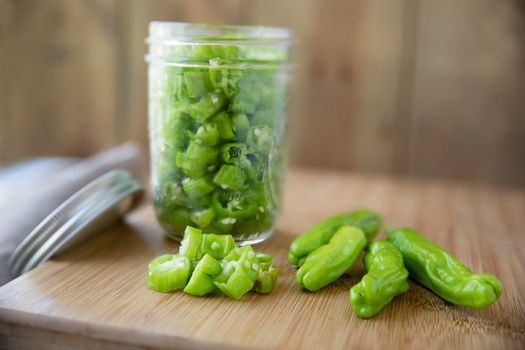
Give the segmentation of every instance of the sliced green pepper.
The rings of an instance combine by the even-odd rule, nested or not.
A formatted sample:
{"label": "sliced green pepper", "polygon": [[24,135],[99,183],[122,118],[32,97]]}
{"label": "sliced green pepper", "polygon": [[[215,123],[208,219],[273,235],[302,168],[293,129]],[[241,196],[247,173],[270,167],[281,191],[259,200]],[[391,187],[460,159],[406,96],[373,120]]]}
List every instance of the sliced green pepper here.
{"label": "sliced green pepper", "polygon": [[279,271],[278,267],[273,266],[269,266],[267,270],[261,270],[253,288],[254,291],[261,294],[268,294],[272,292],[276,284],[277,278]]}
{"label": "sliced green pepper", "polygon": [[216,123],[219,133],[220,138],[223,140],[235,140],[235,134],[233,129],[233,125],[232,121],[230,117],[225,111],[219,113],[212,118],[212,122]]}
{"label": "sliced green pepper", "polygon": [[276,283],[279,270],[277,267],[272,265],[272,256],[268,254],[262,253],[256,253],[256,257],[260,268],[259,274],[253,288],[255,292],[263,294],[267,294],[272,292],[274,288]]}
{"label": "sliced green pepper", "polygon": [[[257,208],[257,203],[245,193],[228,191],[215,191],[214,193],[212,202],[214,211],[221,220],[231,218],[235,219],[244,218],[249,218],[256,214]],[[228,223],[235,224],[236,220],[228,220]]]}
{"label": "sliced green pepper", "polygon": [[233,129],[235,133],[237,141],[245,141],[250,126],[250,122],[246,114],[242,113],[237,113],[232,116]]}
{"label": "sliced green pepper", "polygon": [[237,247],[233,238],[231,235],[204,234],[202,238],[200,249],[201,254],[207,254],[217,259],[222,259],[226,257],[233,249]]}
{"label": "sliced green pepper", "polygon": [[164,140],[167,147],[172,150],[178,151],[182,150],[186,147],[189,142],[189,138],[186,132],[191,131],[195,128],[195,124],[193,120],[187,114],[180,112],[175,113],[171,113],[169,118],[164,124],[162,130]]}
{"label": "sliced green pepper", "polygon": [[214,177],[213,182],[219,186],[224,189],[230,189],[236,191],[242,190],[244,187],[247,179],[246,175],[242,169],[236,166],[225,164],[221,166],[221,167]]}
{"label": "sliced green pepper", "polygon": [[179,254],[186,256],[190,259],[194,260],[199,257],[199,251],[203,239],[203,235],[201,230],[197,228],[188,225],[184,232],[184,236],[179,249]]}
{"label": "sliced green pepper", "polygon": [[241,165],[248,165],[247,150],[246,145],[242,143],[227,143],[221,147],[220,155],[222,160],[226,163],[230,164]]}
{"label": "sliced green pepper", "polygon": [[212,122],[213,123],[206,123],[199,126],[195,134],[195,139],[202,144],[208,146],[212,146],[216,145],[218,141],[220,136],[219,131],[217,124]]}
{"label": "sliced green pepper", "polygon": [[215,217],[215,213],[213,209],[211,208],[207,208],[209,209],[198,210],[191,213],[191,220],[200,227],[203,228],[208,226],[211,224]]}
{"label": "sliced green pepper", "polygon": [[202,258],[197,264],[193,273],[184,290],[186,293],[197,296],[203,296],[211,293],[215,291],[214,278],[219,275],[222,269],[221,264],[215,258],[208,254],[204,254]]}
{"label": "sliced green pepper", "polygon": [[273,131],[268,127],[264,125],[255,125],[251,126],[247,133],[247,143],[253,153],[268,154],[273,142]]}
{"label": "sliced green pepper", "polygon": [[224,107],[227,102],[226,96],[222,92],[218,91],[213,91],[201,97],[199,101],[191,106],[191,110],[190,114],[192,118],[201,123],[211,117],[218,112]]}
{"label": "sliced green pepper", "polygon": [[201,177],[197,179],[193,179],[187,178],[182,181],[182,186],[185,193],[192,200],[206,195],[212,192],[216,188],[211,178],[207,177]]}
{"label": "sliced green pepper", "polygon": [[207,92],[211,90],[212,86],[209,76],[208,71],[185,70],[183,74],[184,76],[184,80],[188,94],[191,98],[196,98],[206,94]]}
{"label": "sliced green pepper", "polygon": [[187,256],[179,255],[166,254],[155,258],[148,264],[148,275],[147,284],[149,288],[159,292],[169,292],[181,289],[185,287],[191,272],[191,266],[190,261]]}

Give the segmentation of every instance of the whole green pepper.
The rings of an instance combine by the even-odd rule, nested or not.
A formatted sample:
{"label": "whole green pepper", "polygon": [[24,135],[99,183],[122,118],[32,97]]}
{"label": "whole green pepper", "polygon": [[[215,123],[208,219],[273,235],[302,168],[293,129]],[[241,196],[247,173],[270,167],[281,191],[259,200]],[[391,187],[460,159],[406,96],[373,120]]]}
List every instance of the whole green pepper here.
{"label": "whole green pepper", "polygon": [[386,241],[374,241],[366,249],[366,253],[363,259],[365,268],[368,272],[359,283],[353,286],[350,290],[350,303],[356,315],[362,318],[370,318],[376,314],[396,296],[405,292],[409,289],[409,285],[407,281],[408,276],[408,272],[404,266],[402,256],[395,246]]}
{"label": "whole green pepper", "polygon": [[502,290],[501,282],[492,274],[476,274],[462,264],[453,256],[440,247],[426,240],[412,228],[401,228],[393,230],[387,230],[388,240],[402,253],[405,265],[411,277],[432,291],[445,300],[457,305],[461,305],[477,309],[482,309],[494,303],[501,294]]}
{"label": "whole green pepper", "polygon": [[339,228],[328,243],[321,246],[308,255],[303,264],[299,269],[296,275],[296,282],[298,286],[313,292],[318,290],[332,283],[336,280],[353,265],[359,254],[363,250],[366,245],[366,238],[362,230],[356,227],[346,225]]}
{"label": "whole green pepper", "polygon": [[301,266],[307,255],[323,245],[327,244],[335,233],[341,226],[346,225],[355,226],[361,229],[369,242],[378,234],[381,224],[381,219],[379,215],[370,210],[362,209],[351,212],[346,212],[338,214],[323,220],[313,227],[296,238],[292,243],[289,250],[288,257],[289,262],[295,266]]}

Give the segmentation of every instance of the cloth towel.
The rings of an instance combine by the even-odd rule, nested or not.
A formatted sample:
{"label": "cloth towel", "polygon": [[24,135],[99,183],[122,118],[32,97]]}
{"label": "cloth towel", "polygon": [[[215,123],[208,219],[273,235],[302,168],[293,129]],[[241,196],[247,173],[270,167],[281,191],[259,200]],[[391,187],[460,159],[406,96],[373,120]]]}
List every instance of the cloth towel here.
{"label": "cloth towel", "polygon": [[143,183],[144,177],[144,157],[139,147],[130,142],[95,155],[84,160],[72,158],[59,158],[43,159],[26,162],[22,165],[14,165],[0,170],[0,286],[8,282],[11,278],[7,264],[9,258],[12,253],[25,237],[45,218],[64,201],[77,191],[96,178],[113,169],[125,169],[131,172],[136,179]]}

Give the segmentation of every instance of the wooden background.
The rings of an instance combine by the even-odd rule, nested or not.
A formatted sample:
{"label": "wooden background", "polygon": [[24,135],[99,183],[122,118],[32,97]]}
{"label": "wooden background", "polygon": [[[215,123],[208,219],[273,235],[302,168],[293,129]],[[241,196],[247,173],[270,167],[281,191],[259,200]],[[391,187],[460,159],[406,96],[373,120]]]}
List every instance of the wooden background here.
{"label": "wooden background", "polygon": [[45,155],[86,155],[127,140],[135,140],[147,148],[145,37],[149,20],[165,20],[290,26],[296,29],[299,39],[291,134],[293,141],[291,159],[294,164],[419,177],[437,177],[525,186],[525,6],[521,0],[388,0],[287,0],[151,0],[0,0],[0,164],[32,156]]}

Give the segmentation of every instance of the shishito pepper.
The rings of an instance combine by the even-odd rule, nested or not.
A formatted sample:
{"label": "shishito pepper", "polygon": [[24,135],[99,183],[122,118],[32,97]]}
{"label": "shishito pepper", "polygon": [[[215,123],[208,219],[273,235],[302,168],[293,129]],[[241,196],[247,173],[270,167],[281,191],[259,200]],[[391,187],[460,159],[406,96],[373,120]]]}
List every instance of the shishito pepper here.
{"label": "shishito pepper", "polygon": [[361,209],[348,213],[346,212],[338,214],[323,220],[310,229],[299,236],[293,241],[290,247],[288,255],[288,259],[291,264],[295,266],[301,266],[308,255],[318,248],[328,243],[337,230],[341,227],[345,225],[355,226],[361,229],[369,242],[377,235],[381,226],[381,217],[377,214],[370,210],[365,209]]}
{"label": "shishito pepper", "polygon": [[400,251],[403,256],[404,263],[411,277],[432,291],[445,300],[457,305],[461,305],[476,309],[481,309],[487,307],[495,302],[501,294],[502,290],[501,282],[492,274],[480,274],[474,273],[441,247],[425,239],[421,235],[411,228],[400,228],[387,231],[388,240]]}
{"label": "shishito pepper", "polygon": [[356,315],[362,318],[370,318],[376,314],[396,296],[405,292],[409,289],[409,285],[407,281],[408,276],[408,272],[404,266],[402,256],[395,246],[386,241],[374,241],[365,250],[363,261],[367,274],[362,278],[360,282],[352,287],[350,291],[350,303]]}
{"label": "shishito pepper", "polygon": [[191,272],[191,264],[189,259],[187,256],[181,255],[165,254],[153,259],[148,266],[148,273],[147,284],[149,288],[159,292],[169,292],[182,289],[185,287]]}
{"label": "shishito pepper", "polygon": [[314,292],[332,283],[344,274],[354,263],[360,253],[366,245],[366,237],[361,229],[356,227],[348,226],[341,226],[327,244],[321,246],[309,254],[296,274],[296,283],[300,287],[308,290]]}

